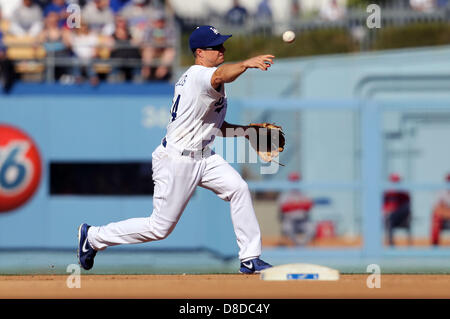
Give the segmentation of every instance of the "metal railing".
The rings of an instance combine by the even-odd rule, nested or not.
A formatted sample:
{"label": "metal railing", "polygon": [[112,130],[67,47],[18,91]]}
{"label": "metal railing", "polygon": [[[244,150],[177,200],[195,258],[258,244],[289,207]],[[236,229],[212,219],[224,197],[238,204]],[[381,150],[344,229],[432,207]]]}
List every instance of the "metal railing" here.
{"label": "metal railing", "polygon": [[[365,26],[370,13],[365,10],[359,9],[348,9],[343,17],[335,21],[328,21],[321,18],[318,14],[305,16],[291,17],[282,21],[274,21],[270,23],[259,21],[255,16],[249,16],[243,26],[234,26],[226,23],[224,17],[219,15],[211,15],[207,18],[189,18],[183,19],[184,31],[192,30],[193,27],[203,24],[209,24],[214,25],[225,31],[231,30],[236,34],[252,34],[271,31],[275,34],[282,32],[288,28],[298,32],[321,29],[340,28],[349,29],[356,26]],[[381,27],[390,26],[397,26],[416,23],[450,22],[450,6],[446,7],[430,12],[419,12],[414,10],[395,7],[381,8],[380,14],[381,22]]]}
{"label": "metal railing", "polygon": [[360,51],[366,51],[373,47],[378,30],[388,27],[398,27],[421,23],[425,24],[434,23],[450,23],[450,5],[430,12],[421,12],[400,6],[389,6],[391,7],[380,8],[380,28],[375,28],[369,29],[367,22],[372,13],[362,9],[348,9],[343,17],[334,21],[329,21],[322,18],[318,13],[313,15],[290,17],[282,21],[275,21],[271,23],[260,21],[255,16],[249,16],[243,26],[236,26],[227,24],[223,16],[211,14],[208,18],[196,19],[187,19],[183,20],[183,31],[190,32],[196,25],[205,24],[210,24],[216,26],[223,33],[229,33],[237,35],[243,35],[280,36],[285,30],[292,30],[298,34],[312,31],[323,30],[342,30],[350,34],[353,39],[358,42]]}
{"label": "metal railing", "polygon": [[[19,65],[40,65],[41,67],[43,80],[46,82],[55,82],[56,78],[55,76],[57,68],[67,68],[68,70],[87,65],[71,51],[65,44],[63,50],[70,53],[59,55],[55,50],[47,48],[47,43],[31,40],[27,40],[21,41],[20,37],[12,37],[8,40],[4,39],[3,45],[6,50],[18,48],[32,49],[33,53],[23,56],[23,53],[19,53],[18,57],[13,54],[7,54],[15,65],[17,71]],[[142,58],[130,58],[132,57],[123,58],[111,57],[110,55],[114,50],[123,49],[136,49],[142,52],[142,48],[149,46],[149,44],[143,43],[139,45],[121,44],[117,43],[113,45],[100,42],[96,47],[99,51],[108,50],[109,54],[100,53],[98,57],[91,59],[88,64],[90,66],[100,66],[108,68],[112,70],[127,67],[139,69],[145,66],[155,67],[163,65],[168,66],[173,72],[180,64],[180,32],[179,28],[175,27],[175,39],[173,48],[175,49],[175,56],[171,64],[165,64],[158,58],[154,58],[151,63],[145,63]],[[162,48],[157,45],[152,45],[153,48]]]}
{"label": "metal railing", "polygon": [[[146,63],[140,58],[121,58],[109,56],[114,50],[123,49],[135,49],[140,51],[142,47],[130,45],[116,45],[112,47],[101,45],[95,47],[100,50],[109,49],[108,57],[103,56],[97,57],[84,61],[70,52],[69,48],[66,47],[62,50],[68,53],[60,55],[57,51],[45,49],[45,43],[34,42],[22,43],[16,43],[5,45],[6,49],[31,49],[27,57],[19,56],[14,56],[14,53],[8,55],[16,66],[16,70],[23,70],[19,73],[41,73],[45,82],[51,83],[56,81],[56,72],[57,68],[63,68],[67,70],[67,75],[72,75],[74,70],[81,67],[102,68],[106,70],[102,73],[108,73],[117,69],[126,68],[140,69],[146,66],[152,67],[163,66],[167,66],[173,70],[178,64],[178,45],[175,46],[176,55],[173,62],[169,64],[162,62],[160,58],[154,58],[150,63]],[[36,68],[26,66],[33,66],[40,65],[41,67],[36,72]]]}

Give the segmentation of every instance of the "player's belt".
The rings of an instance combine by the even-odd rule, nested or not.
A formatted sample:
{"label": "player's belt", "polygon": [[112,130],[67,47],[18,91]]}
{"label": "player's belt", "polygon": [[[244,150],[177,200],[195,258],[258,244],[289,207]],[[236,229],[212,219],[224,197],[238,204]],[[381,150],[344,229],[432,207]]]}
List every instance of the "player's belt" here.
{"label": "player's belt", "polygon": [[[186,149],[181,151],[181,155],[184,156],[188,156],[194,158],[199,158],[204,157],[205,153],[204,155],[205,147],[204,149],[196,151],[186,150]],[[163,147],[167,148],[167,141],[165,137],[164,137],[162,141],[162,143]]]}

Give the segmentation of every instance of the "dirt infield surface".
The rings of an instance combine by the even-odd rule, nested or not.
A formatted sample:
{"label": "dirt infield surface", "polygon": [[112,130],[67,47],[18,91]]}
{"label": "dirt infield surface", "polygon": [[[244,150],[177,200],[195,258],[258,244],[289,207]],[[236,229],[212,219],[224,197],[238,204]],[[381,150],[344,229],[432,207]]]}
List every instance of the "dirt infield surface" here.
{"label": "dirt infield surface", "polygon": [[285,281],[261,281],[258,275],[211,274],[209,275],[80,275],[81,288],[68,288],[67,283],[68,275],[38,275],[16,276],[0,276],[0,298],[25,299],[76,299],[81,298],[88,299],[92,298],[99,299],[216,299],[301,299],[305,298],[320,299],[339,299],[346,298],[358,299],[399,298],[404,299],[415,298],[450,299],[450,275],[411,275],[381,274],[381,288],[368,288],[366,282],[369,274],[342,274],[339,281],[301,281],[297,280]]}

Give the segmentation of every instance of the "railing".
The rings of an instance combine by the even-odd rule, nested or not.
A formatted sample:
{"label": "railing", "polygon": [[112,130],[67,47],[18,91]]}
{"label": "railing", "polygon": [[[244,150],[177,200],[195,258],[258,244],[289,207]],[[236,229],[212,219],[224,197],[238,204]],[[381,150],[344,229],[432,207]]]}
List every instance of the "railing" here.
{"label": "railing", "polygon": [[[183,19],[183,22],[185,31],[192,30],[192,27],[202,24],[211,24],[216,26],[223,30],[231,30],[237,34],[252,34],[271,31],[275,34],[280,33],[288,28],[298,32],[321,29],[340,28],[349,29],[356,26],[365,26],[367,19],[371,13],[361,9],[349,9],[341,19],[334,21],[329,21],[322,19],[319,15],[291,17],[282,21],[275,21],[269,24],[259,21],[253,16],[249,16],[244,25],[238,27],[227,24],[222,16],[216,15],[212,15],[208,18],[194,19],[193,18]],[[381,8],[380,15],[381,23],[381,27],[390,26],[397,26],[415,23],[450,22],[450,6],[429,12],[419,12],[411,9],[407,9],[392,7],[394,8]]]}
{"label": "railing", "polygon": [[[56,68],[64,68],[71,69],[78,68],[82,66],[87,66],[96,69],[98,74],[104,73],[107,74],[117,68],[129,67],[138,70],[145,66],[154,67],[164,65],[173,69],[177,63],[176,59],[170,64],[166,64],[157,58],[153,59],[151,63],[144,63],[141,58],[120,58],[110,57],[109,54],[114,49],[139,49],[139,47],[131,46],[114,46],[114,48],[109,48],[102,46],[96,47],[101,50],[106,48],[109,52],[100,53],[99,57],[93,58],[86,62],[73,55],[61,56],[57,56],[55,51],[50,50],[46,50],[42,44],[26,43],[16,43],[12,45],[7,45],[7,50],[11,50],[8,55],[15,65],[16,71],[20,74],[39,74],[47,82],[54,82],[56,79],[55,74]],[[13,51],[15,50],[22,50],[18,53]]]}
{"label": "railing", "polygon": [[368,12],[364,9],[348,9],[343,17],[334,21],[329,21],[321,18],[319,14],[305,16],[291,17],[271,23],[260,21],[255,16],[249,16],[243,26],[234,26],[226,23],[223,16],[211,14],[208,18],[196,19],[187,19],[183,20],[183,28],[184,32],[190,32],[196,25],[205,24],[215,25],[223,33],[230,33],[235,35],[250,36],[260,35],[265,37],[274,36],[280,36],[285,30],[293,30],[298,35],[312,31],[323,30],[342,30],[345,32],[358,43],[360,51],[367,51],[372,49],[377,40],[377,36],[382,28],[391,27],[398,27],[421,23],[425,24],[438,23],[448,23],[450,20],[450,6],[429,12],[421,12],[412,10],[412,9],[392,6],[394,7],[380,8],[379,23],[380,28],[369,28],[367,23],[373,13],[372,11]]}

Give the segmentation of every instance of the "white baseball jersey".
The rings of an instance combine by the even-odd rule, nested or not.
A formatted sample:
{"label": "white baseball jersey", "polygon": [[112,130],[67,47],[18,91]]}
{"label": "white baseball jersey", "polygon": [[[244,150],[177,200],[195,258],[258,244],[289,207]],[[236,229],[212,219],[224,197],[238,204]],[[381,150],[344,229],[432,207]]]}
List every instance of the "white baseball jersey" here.
{"label": "white baseball jersey", "polygon": [[153,179],[155,184],[153,199],[153,210],[150,217],[134,218],[97,227],[93,226],[88,229],[88,241],[94,249],[101,250],[107,247],[122,244],[132,244],[160,240],[166,238],[173,230],[198,185],[214,192],[219,198],[230,202],[231,217],[239,248],[239,260],[245,261],[261,256],[261,234],[252,203],[251,195],[246,183],[235,169],[218,154],[211,152],[202,152],[200,157],[185,156],[180,150],[199,151],[212,142],[217,131],[223,124],[227,106],[224,84],[218,92],[211,85],[211,78],[216,68],[210,68],[198,65],[194,65],[185,72],[176,84],[170,119],[167,129],[166,142],[158,146],[152,154]]}
{"label": "white baseball jersey", "polygon": [[216,134],[224,122],[227,108],[227,100],[224,85],[221,85],[219,92],[211,86],[211,79],[213,74],[217,68],[198,65],[193,65],[183,74],[175,85],[174,96],[171,109],[171,117],[167,129],[166,139],[169,144],[174,145],[178,148],[196,151],[202,149],[213,142]]}

